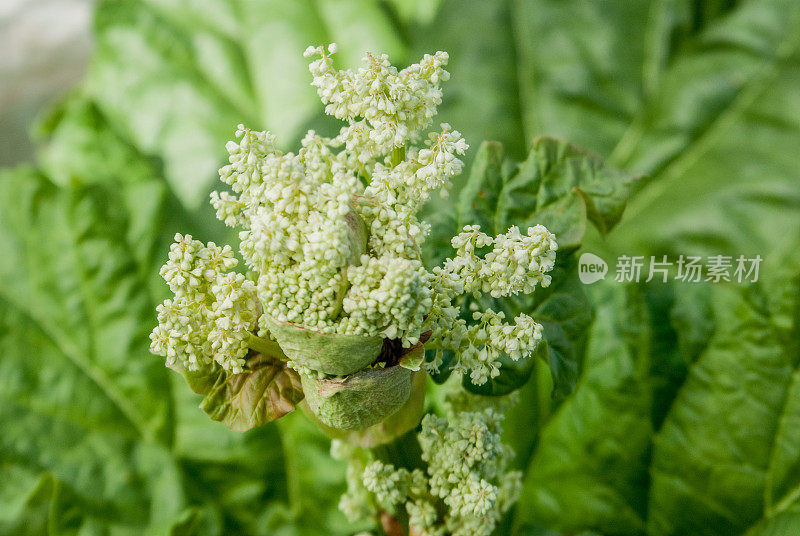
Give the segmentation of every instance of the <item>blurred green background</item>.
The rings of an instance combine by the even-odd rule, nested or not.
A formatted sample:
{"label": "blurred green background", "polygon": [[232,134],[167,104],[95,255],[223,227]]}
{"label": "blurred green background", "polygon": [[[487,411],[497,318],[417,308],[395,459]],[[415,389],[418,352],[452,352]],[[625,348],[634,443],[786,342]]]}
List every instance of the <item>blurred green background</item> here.
{"label": "blurred green background", "polygon": [[[0,289],[0,534],[110,534],[295,535],[356,533],[336,508],[345,468],[328,457],[328,442],[299,413],[242,435],[206,418],[180,377],[147,351],[156,305],[167,291],[157,275],[174,232],[192,232],[198,239],[235,242],[206,203],[236,124],[271,130],[287,150],[311,127],[330,135],[337,125],[323,116],[302,53],[308,44],[339,43],[339,66],[356,66],[364,51],[385,52],[401,67],[436,49],[450,52],[450,73],[439,118],[461,131],[475,150],[482,140],[501,140],[510,156],[522,160],[535,136],[557,136],[597,152],[617,167],[645,176],[617,229],[605,239],[590,230],[583,247],[613,263],[617,255],[761,255],[776,274],[800,241],[800,1],[598,0],[110,0],[106,1],[10,0],[0,9],[0,43],[7,54],[0,64],[0,140]],[[778,514],[797,512],[799,463],[787,462],[785,472],[772,471],[778,422],[800,422],[800,407],[775,403],[752,421],[732,422],[731,428],[753,426],[765,436],[737,442],[715,428],[727,407],[742,408],[724,396],[754,389],[788,393],[796,366],[773,370],[768,383],[747,383],[763,369],[725,372],[726,393],[699,384],[711,365],[701,357],[716,326],[720,345],[736,346],[735,335],[766,322],[775,333],[757,341],[795,340],[791,314],[763,320],[756,298],[706,297],[705,287],[693,290],[644,289],[650,362],[642,363],[631,348],[630,302],[606,288],[591,291],[596,317],[577,389],[565,401],[551,399],[547,365],[539,367],[505,426],[520,468],[526,469],[525,497],[499,534],[577,534],[585,529],[604,534],[800,535],[800,524],[776,526]],[[712,465],[703,494],[651,486],[652,459],[669,459],[665,429],[683,430],[675,399],[690,398],[715,418],[705,421],[700,409],[689,419],[708,436],[688,434],[682,451],[715,439],[737,454]],[[781,436],[786,459],[797,461],[797,437]],[[772,289],[762,301],[797,294]]]}

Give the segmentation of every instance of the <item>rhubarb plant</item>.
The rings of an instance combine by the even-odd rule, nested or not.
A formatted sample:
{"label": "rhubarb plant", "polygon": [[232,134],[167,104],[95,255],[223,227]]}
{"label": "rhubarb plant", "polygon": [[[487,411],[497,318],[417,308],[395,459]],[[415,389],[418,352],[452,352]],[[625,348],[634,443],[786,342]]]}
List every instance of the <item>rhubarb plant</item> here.
{"label": "rhubarb plant", "polygon": [[[536,218],[559,227],[567,253],[579,243],[582,223],[569,220],[581,214],[605,230],[617,221],[631,179],[604,169],[601,162],[576,148],[546,139],[536,143],[552,169],[535,170],[522,163],[506,186],[500,173],[503,157],[497,146],[485,145],[459,202],[476,219],[458,223],[448,257],[430,268],[423,260],[431,226],[420,213],[433,195],[444,197],[462,172],[467,143],[458,131],[445,122],[432,129],[447,73],[448,53],[439,51],[401,70],[392,65],[387,55],[366,55],[359,70],[337,70],[334,66],[335,44],[307,48],[312,81],[328,115],[345,122],[333,138],[309,130],[296,153],[280,151],[274,135],[239,125],[227,148],[230,162],[219,170],[220,180],[231,188],[210,195],[218,220],[238,230],[242,271],[233,248],[177,234],[160,273],[174,295],[158,306],[158,324],[151,334],[151,351],[165,357],[167,366],[183,374],[192,389],[205,396],[201,406],[210,416],[241,432],[281,417],[301,403],[311,419],[339,443],[351,459],[350,488],[341,505],[351,519],[379,519],[385,531],[431,535],[489,535],[519,496],[522,473],[508,470],[513,451],[501,441],[502,406],[470,410],[472,393],[506,395],[525,383],[534,353],[545,353],[544,328],[525,303],[537,288],[550,288],[560,239]],[[457,400],[443,416],[424,415],[425,377],[429,374],[442,383],[452,376],[464,379],[441,387]],[[541,199],[525,206],[540,211],[499,228],[497,214],[515,212],[513,185],[529,187],[538,181]],[[405,452],[420,451],[416,459],[378,455],[385,444],[406,445]],[[558,165],[566,159],[583,167],[575,173]],[[511,370],[512,385],[497,386],[507,368]],[[553,349],[565,341],[551,340]]]}
{"label": "rhubarb plant", "polygon": [[[0,535],[57,534],[338,535],[489,530],[499,535],[755,536],[800,533],[798,501],[798,246],[791,233],[798,221],[797,160],[800,4],[795,0],[736,2],[425,1],[199,2],[100,0],[94,13],[94,53],[85,79],[39,125],[42,147],[33,165],[0,171],[0,474]],[[426,51],[447,50],[450,74],[436,117],[404,150],[424,149],[425,132],[449,122],[472,147],[455,157],[464,163],[445,200],[433,191],[416,216],[431,226],[418,255],[429,275],[472,243],[450,244],[470,224],[491,239],[541,224],[556,237],[558,248],[549,286],[508,296],[465,292],[451,302],[467,329],[503,312],[505,324],[524,313],[541,326],[541,338],[531,356],[516,360],[501,351],[497,374],[476,385],[460,351],[442,348],[423,325],[417,343],[404,348],[400,332],[372,337],[380,355],[359,374],[323,370],[318,355],[355,359],[349,334],[341,334],[345,294],[374,285],[366,275],[357,282],[343,267],[342,309],[325,320],[275,321],[261,334],[260,272],[249,268],[235,233],[247,230],[233,211],[226,227],[212,212],[246,196],[223,183],[213,208],[200,205],[225,158],[225,144],[240,124],[272,133],[279,150],[299,149],[309,127],[330,140],[352,119],[323,116],[302,47],[328,40],[340,42],[335,65],[355,66],[363,50],[384,51],[405,66]],[[758,285],[610,282],[618,256],[742,255],[765,257]],[[175,295],[158,274],[176,230],[195,251],[197,266],[218,263],[206,279],[187,282]],[[174,373],[148,351],[155,307],[167,297],[185,313],[175,325]],[[583,286],[575,273],[578,254],[593,252],[609,263],[608,281]],[[406,399],[400,408],[372,426],[342,430],[321,421],[349,427]],[[592,154],[542,133],[581,143],[626,172],[617,172]],[[648,175],[626,205],[630,174]],[[494,244],[475,248],[476,259],[486,259]],[[365,190],[372,181],[359,168],[354,173]],[[358,317],[372,327],[381,312]],[[316,326],[293,338],[303,321]],[[516,503],[517,473],[524,474]],[[365,243],[365,256],[381,258]]]}

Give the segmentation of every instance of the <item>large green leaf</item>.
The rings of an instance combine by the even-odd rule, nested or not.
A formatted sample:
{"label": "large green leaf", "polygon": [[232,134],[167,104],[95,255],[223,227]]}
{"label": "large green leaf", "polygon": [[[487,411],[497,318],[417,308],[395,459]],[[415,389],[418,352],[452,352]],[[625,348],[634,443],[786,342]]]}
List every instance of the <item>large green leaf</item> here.
{"label": "large green leaf", "polygon": [[[73,529],[92,526],[151,527],[165,523],[186,506],[179,483],[169,481],[179,472],[165,447],[172,439],[172,406],[168,382],[162,364],[147,351],[152,305],[144,276],[128,237],[136,233],[124,209],[124,194],[93,188],[59,189],[36,172],[22,169],[0,174],[0,227],[4,238],[0,247],[0,378],[0,420],[3,429],[0,451],[1,463],[20,466],[41,483],[33,485],[28,504],[17,513],[26,518],[30,512],[48,513],[47,509],[36,507],[49,501],[57,516],[62,499],[76,503],[68,508]],[[31,514],[31,524],[41,523],[56,534],[61,518],[42,521],[40,514]],[[156,499],[168,501],[151,514],[148,503]],[[163,196],[153,194],[148,201],[159,206]],[[160,499],[161,490],[171,496]]]}
{"label": "large green leaf", "polygon": [[[794,0],[771,0],[754,3],[746,2],[706,23],[663,63],[655,88],[610,159],[622,167],[651,175],[653,180],[633,200],[625,223],[610,241],[613,252],[667,254],[716,253],[778,256],[790,246],[791,238],[776,231],[782,227],[800,225],[797,146],[800,141],[800,115],[796,92],[800,79],[800,39],[797,30],[800,20],[800,3]],[[668,5],[662,8],[666,17],[679,18],[680,9]]]}
{"label": "large green leaf", "polygon": [[[79,188],[60,190],[35,171],[17,170],[0,174],[0,227],[4,238],[0,247],[0,298],[7,323],[19,323],[20,329],[9,329],[4,333],[12,338],[5,347],[10,349],[2,363],[8,368],[9,387],[1,392],[5,395],[27,401],[35,407],[38,396],[55,405],[63,405],[72,394],[89,405],[83,410],[73,409],[102,427],[111,423],[129,428],[130,435],[153,439],[170,435],[169,405],[162,402],[170,394],[161,363],[147,352],[149,326],[153,318],[152,304],[134,248],[127,241],[132,228],[124,208],[124,194],[96,188]],[[155,190],[149,198],[151,205],[163,204],[163,190]],[[17,373],[12,373],[12,356],[22,358],[27,354]],[[49,368],[61,371],[48,375],[37,371]],[[143,212],[152,212],[148,206],[142,205]],[[49,350],[46,356],[41,353],[40,348]]]}
{"label": "large green leaf", "polygon": [[[780,333],[796,333],[798,316],[797,277],[780,282],[790,300],[766,298],[762,287],[715,287],[711,293],[714,333],[708,341],[709,331],[686,329],[685,304],[678,300],[671,302],[672,327],[680,339],[670,349],[682,355],[670,357],[662,346],[665,332],[654,314],[660,311],[649,289],[638,306],[626,302],[621,310],[619,292],[602,292],[605,285],[592,289],[598,308],[591,332],[584,373],[576,389],[543,428],[530,463],[523,496],[517,511],[517,533],[525,534],[529,525],[542,525],[566,531],[595,530],[604,534],[693,535],[720,535],[791,534],[800,501],[800,451],[796,429],[800,413],[800,377],[796,338],[787,338]],[[681,358],[690,366],[688,376],[676,395],[665,392],[662,380],[682,371]],[[702,295],[690,298],[701,311]],[[699,348],[700,358],[692,362]]]}
{"label": "large green leaf", "polygon": [[798,418],[800,392],[797,388],[796,356],[788,355],[777,336],[771,313],[763,296],[754,289],[748,292],[718,291],[715,307],[719,327],[707,350],[693,368],[655,442],[653,456],[648,526],[651,534],[743,534],[763,517],[772,517],[794,505],[798,498],[795,468],[800,461],[800,450],[794,445],[787,448],[786,441],[792,422]]}
{"label": "large green leaf", "polygon": [[780,536],[794,534],[800,531],[800,509],[793,508],[762,521],[747,532],[745,536]]}
{"label": "large green leaf", "polygon": [[[154,323],[155,298],[151,297],[154,259],[164,218],[164,187],[142,182],[113,190],[94,185],[59,188],[35,171],[22,169],[0,173],[0,226],[4,239],[0,248],[0,426],[0,464],[4,473],[0,490],[0,534],[187,534],[266,534],[263,510],[274,501],[285,502],[287,491],[280,440],[275,427],[263,427],[241,435],[212,420],[197,407],[201,400],[148,349],[148,333]],[[254,396],[252,409],[258,411],[260,398]],[[242,423],[251,416],[241,411]]]}
{"label": "large green leaf", "polygon": [[225,156],[224,145],[240,122],[257,129],[269,128],[285,147],[293,143],[308,120],[323,110],[311,85],[303,50],[310,44],[339,40],[344,63],[354,65],[366,49],[398,55],[404,50],[391,28],[387,14],[370,2],[355,0],[232,2],[213,0],[200,3],[165,0],[114,0],[99,3],[95,20],[96,49],[84,90],[95,101],[114,129],[142,153],[162,159],[166,179],[186,206],[195,207],[204,199]]}
{"label": "large green leaf", "polygon": [[610,287],[593,290],[599,303],[588,346],[584,373],[574,393],[560,408],[543,430],[536,453],[531,460],[523,494],[517,507],[517,532],[524,533],[526,525],[543,525],[567,532],[591,529],[607,535],[640,534],[644,532],[646,497],[641,493],[647,479],[647,453],[652,431],[650,419],[651,391],[648,384],[650,328],[643,298],[636,291],[627,296]]}

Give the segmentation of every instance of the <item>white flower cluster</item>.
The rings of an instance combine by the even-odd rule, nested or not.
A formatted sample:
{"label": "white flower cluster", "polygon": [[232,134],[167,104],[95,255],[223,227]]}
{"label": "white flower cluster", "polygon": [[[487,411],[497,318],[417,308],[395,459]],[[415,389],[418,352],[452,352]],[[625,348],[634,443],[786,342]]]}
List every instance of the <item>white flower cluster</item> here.
{"label": "white flower cluster", "polygon": [[353,523],[374,517],[377,512],[377,505],[374,499],[365,488],[363,482],[363,475],[366,464],[370,461],[366,450],[334,438],[331,443],[331,458],[342,461],[347,461],[346,479],[347,489],[340,499],[338,506],[340,510]]}
{"label": "white flower cluster", "polygon": [[[554,235],[541,225],[528,228],[527,235],[522,235],[517,226],[512,226],[507,233],[493,238],[480,231],[480,225],[464,226],[463,231],[452,239],[451,244],[457,251],[457,256],[446,261],[444,269],[457,277],[463,291],[475,294],[488,293],[495,298],[523,293],[532,293],[537,284],[548,287],[552,279],[546,273],[554,268],[557,246]],[[482,258],[475,252],[479,249],[493,245],[493,249]]]}
{"label": "white flower cluster", "polygon": [[[503,515],[518,499],[521,488],[521,472],[507,472],[508,462],[513,454],[501,441],[503,414],[489,406],[481,410],[469,411],[450,411],[447,419],[429,415],[424,418],[418,438],[422,449],[422,458],[427,464],[427,473],[418,469],[411,471],[374,461],[365,467],[362,475],[364,487],[373,495],[382,509],[393,512],[401,505],[405,507],[413,533],[423,536],[489,536]],[[440,515],[437,503],[445,505],[446,514]]]}
{"label": "white flower cluster", "polygon": [[333,154],[324,139],[311,132],[305,137],[300,152],[283,154],[268,143],[252,144],[251,139],[271,141],[270,136],[240,128],[236,134],[242,138],[241,144],[228,143],[231,164],[219,170],[221,177],[235,189],[244,188],[238,201],[244,205],[241,211],[241,251],[249,268],[259,273],[258,288],[264,312],[275,318],[330,332],[341,307],[345,283],[343,270],[363,254],[363,232],[350,201],[358,191],[358,180],[342,161]]}
{"label": "white flower cluster", "polygon": [[[430,317],[437,323],[429,344],[435,349],[434,358],[426,364],[428,371],[434,373],[439,371],[445,349],[454,352],[456,359],[453,369],[458,372],[469,373],[472,383],[480,385],[499,375],[500,359],[504,354],[514,361],[528,357],[536,348],[542,337],[542,326],[524,313],[514,317],[514,324],[506,323],[504,313],[490,310],[472,312],[475,324],[468,325],[464,319],[459,317],[459,309],[453,305],[455,296],[470,292],[476,296],[489,292],[495,298],[533,291],[536,285],[548,287],[552,279],[547,274],[554,266],[557,247],[554,235],[541,225],[528,228],[527,235],[522,235],[516,226],[511,227],[507,233],[493,238],[481,232],[478,225],[466,226],[451,242],[458,255],[446,260],[443,267],[434,269],[433,306]],[[481,258],[479,251],[490,246],[494,247]]]}
{"label": "white flower cluster", "polygon": [[229,163],[219,171],[221,177],[239,197],[224,192],[211,194],[218,217],[228,225],[243,226],[241,250],[248,267],[258,273],[258,296],[265,315],[330,334],[378,335],[401,339],[406,347],[417,342],[431,304],[429,275],[420,261],[419,248],[429,229],[416,215],[431,190],[448,185],[450,177],[461,172],[462,162],[456,157],[468,148],[458,132],[443,124],[442,133],[430,135],[423,149],[407,147],[407,142],[419,138],[419,130],[429,125],[441,100],[440,81],[447,79],[445,53],[424,57],[421,62],[398,72],[385,57],[366,56],[367,67],[356,72],[333,70],[331,57],[336,47],[309,49],[306,55],[321,54],[309,67],[328,113],[349,122],[337,138],[327,139],[309,131],[298,154],[279,152],[270,133],[249,131],[240,125],[236,134],[238,142],[228,142]]}
{"label": "white flower cluster", "polygon": [[257,320],[257,304],[255,284],[240,274],[226,271],[236,266],[237,262],[229,246],[219,247],[212,243],[205,245],[188,235],[175,234],[175,243],[170,247],[169,259],[159,272],[175,295],[174,299],[165,300],[157,309],[159,325],[150,334],[152,351],[167,358],[167,365],[196,370],[215,362],[231,373],[241,372],[248,349],[249,338]]}
{"label": "white flower cluster", "polygon": [[536,348],[542,337],[542,326],[534,321],[531,317],[523,313],[514,318],[514,324],[504,323],[505,314],[488,309],[484,312],[474,311],[473,318],[477,323],[465,327],[466,335],[456,351],[457,361],[453,371],[468,373],[473,384],[480,385],[499,375],[500,359],[505,354],[514,361],[528,357]]}
{"label": "white flower cluster", "polygon": [[[459,132],[442,123],[441,130],[422,135],[432,121],[442,97],[440,82],[448,80],[446,52],[437,52],[402,70],[392,67],[387,57],[367,54],[361,69],[340,71],[332,67],[336,46],[308,48],[306,56],[318,56],[309,67],[327,113],[348,122],[334,139],[308,132],[298,153],[279,151],[272,135],[238,126],[234,141],[228,142],[229,163],[220,169],[220,178],[233,192],[214,192],[210,199],[221,222],[240,229],[240,252],[253,278],[208,272],[214,281],[199,291],[183,283],[184,274],[203,264],[185,238],[172,248],[186,256],[169,262],[163,270],[177,297],[159,309],[160,326],[154,334],[153,350],[195,368],[213,359],[232,371],[239,371],[254,337],[267,337],[269,321],[280,321],[331,335],[380,336],[400,340],[405,348],[417,343],[424,332],[432,330],[431,346],[460,353],[457,366],[479,384],[497,374],[501,354],[518,360],[530,353],[541,337],[541,328],[525,315],[517,317],[514,324],[504,324],[502,315],[487,311],[475,317],[476,326],[461,319],[459,299],[466,293],[506,296],[549,284],[556,248],[554,237],[542,226],[531,227],[525,236],[514,226],[504,235],[492,238],[469,226],[453,240],[457,255],[431,272],[422,265],[420,249],[430,229],[417,215],[434,190],[444,193],[464,166],[459,157],[469,148]],[[227,264],[234,262],[229,248],[223,250]],[[491,245],[493,249],[481,257],[478,250]],[[428,368],[436,369],[437,359]]]}
{"label": "white flower cluster", "polygon": [[415,344],[418,340],[425,318],[431,306],[430,290],[427,280],[429,275],[419,260],[410,260],[400,257],[385,256],[378,258],[363,255],[360,265],[348,267],[347,278],[351,286],[343,302],[343,310],[347,315],[342,322],[342,332],[350,334],[368,334],[374,330],[374,326],[385,326],[384,335],[391,339],[403,337]]}
{"label": "white flower cluster", "polygon": [[431,133],[426,143],[428,148],[418,150],[411,148],[405,155],[406,159],[393,166],[388,166],[377,163],[372,167],[371,180],[366,188],[359,209],[366,221],[370,221],[370,247],[379,254],[388,253],[409,258],[418,258],[421,245],[430,230],[428,224],[419,220],[417,215],[422,205],[429,199],[431,191],[438,190],[444,195],[451,183],[450,179],[462,172],[463,163],[456,155],[463,155],[468,146],[458,131],[453,131],[448,124],[441,124],[441,133]]}
{"label": "white flower cluster", "polygon": [[399,71],[391,64],[387,55],[374,56],[368,53],[364,59],[364,66],[356,71],[348,70],[334,70],[332,56],[336,51],[336,45],[330,45],[327,50],[323,47],[309,47],[305,52],[306,57],[321,56],[310,64],[313,82],[328,114],[349,122],[342,130],[338,139],[363,162],[390,151],[394,148],[405,148],[406,141],[413,141],[420,131],[430,125],[442,98],[439,82],[449,80],[449,73],[444,69],[449,59],[447,52],[438,52],[433,55],[425,55],[420,62]]}

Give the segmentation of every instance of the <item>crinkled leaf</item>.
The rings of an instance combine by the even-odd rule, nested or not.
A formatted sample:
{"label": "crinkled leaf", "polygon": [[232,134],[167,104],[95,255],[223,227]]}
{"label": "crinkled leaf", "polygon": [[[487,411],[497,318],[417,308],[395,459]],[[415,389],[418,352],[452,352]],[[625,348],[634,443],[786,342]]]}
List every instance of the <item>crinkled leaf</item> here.
{"label": "crinkled leaf", "polygon": [[192,390],[205,396],[199,407],[214,420],[219,421],[236,431],[243,432],[277,419],[295,410],[297,405],[304,397],[298,373],[285,366],[285,362],[265,354],[255,353],[247,360],[245,370],[239,374],[229,374],[218,366],[207,372],[180,371],[185,377]]}
{"label": "crinkled leaf", "polygon": [[687,285],[676,282],[665,283],[654,280],[641,286],[647,314],[650,319],[650,382],[652,389],[652,421],[655,428],[660,428],[680,388],[687,376],[690,365],[697,360],[708,345],[715,328],[715,319],[711,306],[711,285]]}
{"label": "crinkled leaf", "polygon": [[[241,109],[217,88],[217,84],[226,80],[234,87],[241,87],[243,81],[232,76],[209,77],[205,69],[218,67],[232,73],[240,73],[244,64],[241,57],[220,47],[214,55],[203,49],[202,34],[195,40],[180,28],[166,22],[155,8],[135,0],[100,2],[95,15],[95,52],[86,82],[87,91],[97,102],[112,124],[144,154],[162,157],[164,164],[164,174],[177,194],[191,206],[197,206],[205,194],[224,154],[224,140],[228,138],[238,122],[254,123],[252,108]],[[205,62],[198,61],[202,53],[209,59]]]}
{"label": "crinkled leaf", "polygon": [[[650,177],[627,211],[629,220],[605,242],[592,237],[589,249],[597,253],[606,249],[614,255],[744,254],[776,255],[791,246],[791,237],[774,230],[798,224],[796,208],[800,195],[796,176],[800,123],[797,101],[800,6],[793,0],[766,0],[762,2],[663,2],[634,4],[620,0],[551,2],[545,0],[483,2],[443,1],[436,23],[465,38],[460,39],[426,26],[414,27],[414,41],[450,51],[455,78],[479,95],[480,104],[471,104],[469,91],[446,95],[442,110],[454,109],[447,119],[453,126],[479,124],[477,129],[464,129],[474,152],[478,139],[502,140],[514,156],[538,135],[558,136],[599,152],[617,167]],[[488,118],[477,115],[476,110],[497,110]],[[456,72],[459,60],[470,66]],[[496,60],[514,57],[514,63]],[[503,28],[502,38],[493,34]]]}
{"label": "crinkled leaf", "polygon": [[580,246],[586,227],[586,220],[591,221],[603,235],[608,233],[618,222],[625,207],[632,184],[638,177],[620,171],[605,165],[600,157],[571,144],[550,138],[536,138],[533,143],[531,151],[525,161],[508,169],[496,204],[494,232],[504,232],[509,225],[518,225],[521,229],[540,222],[556,234],[560,249],[570,250]]}
{"label": "crinkled leaf", "polygon": [[[607,534],[689,535],[696,534],[723,535],[780,534],[800,501],[800,452],[795,431],[800,413],[800,392],[794,343],[778,336],[779,328],[790,329],[785,320],[796,317],[798,300],[766,300],[759,286],[746,289],[712,288],[714,336],[680,332],[670,351],[682,356],[669,357],[662,345],[666,333],[658,320],[666,315],[649,288],[635,307],[630,303],[620,310],[619,293],[603,292],[608,284],[592,287],[598,308],[590,339],[584,372],[577,388],[544,429],[536,447],[517,514],[517,527],[540,524],[566,531],[594,530]],[[676,395],[668,396],[659,380],[681,371],[680,358],[691,367],[686,381]],[[670,301],[673,328],[684,326],[684,302]],[[782,279],[789,295],[798,295],[797,278]],[[691,300],[702,305],[706,298],[695,293]],[[695,349],[702,351],[698,361],[693,362]],[[662,428],[653,440],[653,426]],[[662,426],[663,409],[670,409]]]}
{"label": "crinkled leaf", "polygon": [[[172,404],[164,367],[147,349],[152,307],[145,273],[127,237],[137,235],[124,207],[126,191],[114,192],[95,187],[58,188],[35,171],[21,169],[0,174],[0,227],[3,237],[0,254],[0,344],[4,350],[0,365],[0,419],[3,429],[0,462],[21,464],[36,475],[52,475],[53,480],[42,480],[41,492],[66,499],[59,490],[71,490],[75,497],[75,526],[152,526],[165,523],[185,506],[182,492],[174,490],[175,461],[153,442],[169,443],[172,432]],[[162,490],[173,497],[151,516],[148,504]],[[159,207],[163,196],[151,195],[146,202]],[[59,520],[50,520],[47,529],[57,530]],[[58,498],[50,498],[54,513],[58,508]],[[145,213],[154,208],[150,205],[141,205]]]}
{"label": "crinkled leaf", "polygon": [[[790,246],[791,238],[773,231],[783,225],[797,225],[795,218],[798,199],[796,148],[800,131],[796,101],[798,80],[797,29],[800,8],[794,0],[769,0],[762,2],[663,2],[634,4],[620,0],[492,2],[492,15],[479,17],[461,16],[479,2],[453,1],[443,2],[438,19],[441,24],[458,17],[460,34],[470,36],[462,42],[420,27],[418,41],[441,43],[453,58],[468,57],[471,68],[458,74],[467,86],[481,87],[485,61],[497,66],[490,74],[496,95],[482,94],[481,104],[447,118],[454,126],[480,120],[483,133],[467,137],[474,147],[476,139],[489,138],[515,144],[542,134],[568,139],[610,157],[612,164],[635,173],[647,174],[651,179],[628,211],[630,219],[607,243],[592,239],[592,250],[610,249],[614,254],[675,254],[728,252],[734,255],[778,252]],[[490,120],[477,119],[473,109],[493,108],[497,100],[522,103],[517,112],[512,106],[500,107]],[[513,64],[494,61],[495,56],[516,58]],[[522,117],[521,127],[509,127],[510,118]],[[504,38],[493,37],[492,31],[505,27]],[[503,132],[485,134],[498,125]],[[453,96],[456,108],[463,100]]]}
{"label": "crinkled leaf", "polygon": [[[154,439],[170,432],[169,406],[163,403],[169,392],[161,361],[147,352],[148,334],[154,316],[143,269],[126,240],[132,224],[125,210],[123,193],[92,187],[61,190],[36,172],[21,169],[0,174],[0,229],[3,239],[0,245],[0,296],[8,330],[2,333],[11,338],[4,347],[14,350],[2,361],[7,368],[7,386],[1,392],[11,399],[32,401],[32,407],[65,405],[65,410],[83,413],[84,419],[103,427],[110,421],[126,427],[132,435]],[[12,364],[16,357],[23,358],[26,348],[46,348],[48,352],[33,352],[21,363]],[[147,202],[158,207],[164,200],[157,195],[151,195]],[[52,374],[33,373],[39,368],[53,370]],[[142,205],[142,211],[150,211],[152,206]]]}
{"label": "crinkled leaf", "polygon": [[198,398],[148,350],[155,304],[149,291],[154,269],[154,247],[163,263],[164,249],[158,249],[164,188],[150,183],[139,183],[110,190],[98,186],[59,188],[34,171],[24,169],[0,173],[0,229],[4,238],[0,247],[0,402],[0,465],[4,472],[0,489],[0,534],[78,533],[89,534],[258,534],[264,506],[275,500],[285,501],[286,486],[280,442],[275,428],[265,427],[242,435],[210,420],[198,407]]}

